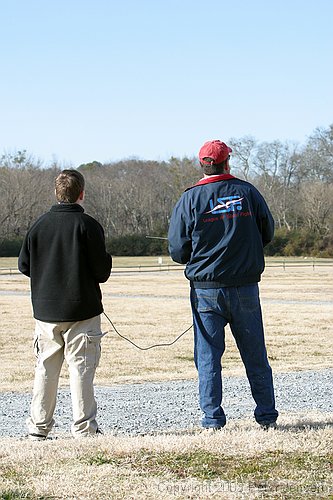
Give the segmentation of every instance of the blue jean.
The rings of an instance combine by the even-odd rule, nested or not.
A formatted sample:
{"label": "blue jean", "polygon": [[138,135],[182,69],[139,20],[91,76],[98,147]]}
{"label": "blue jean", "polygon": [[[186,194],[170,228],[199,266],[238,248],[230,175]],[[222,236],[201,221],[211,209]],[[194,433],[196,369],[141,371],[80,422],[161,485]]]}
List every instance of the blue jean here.
{"label": "blue jean", "polygon": [[204,414],[202,422],[203,427],[219,428],[225,426],[226,418],[222,405],[222,388],[221,359],[225,349],[225,326],[229,323],[244,365],[256,406],[254,413],[255,419],[260,425],[275,422],[278,415],[275,405],[272,371],[268,361],[265,343],[258,284],[245,285],[247,286],[232,287],[208,288],[204,289],[191,287],[191,302],[194,325],[194,358],[199,378],[199,388],[200,406]]}

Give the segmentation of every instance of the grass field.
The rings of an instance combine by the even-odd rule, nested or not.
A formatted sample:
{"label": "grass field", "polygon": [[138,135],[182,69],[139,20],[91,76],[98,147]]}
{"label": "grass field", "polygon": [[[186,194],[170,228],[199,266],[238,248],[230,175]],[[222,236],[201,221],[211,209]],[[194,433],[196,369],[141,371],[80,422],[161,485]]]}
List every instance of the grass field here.
{"label": "grass field", "polygon": [[[268,351],[274,372],[332,367],[333,363],[333,267],[318,266],[314,270],[311,265],[307,267],[267,267],[260,285]],[[105,311],[120,333],[144,348],[153,344],[170,342],[192,324],[188,295],[190,287],[181,270],[166,272],[115,272],[102,287]],[[103,355],[96,379],[96,384],[105,385],[122,383],[196,378],[193,362],[193,335],[191,330],[172,346],[141,352],[117,335],[104,316],[102,326],[108,333],[103,340]],[[34,362],[32,347],[34,325],[29,294],[29,280],[20,274],[0,275],[0,305],[1,309],[0,362],[3,368],[0,379],[0,390],[30,391],[32,382]],[[227,327],[226,338],[227,348],[223,360],[224,372],[227,376],[245,374],[231,333]],[[68,374],[65,365],[61,377],[61,385],[68,385]],[[126,265],[139,265],[137,259],[126,260]],[[115,271],[125,264],[115,258]],[[147,265],[147,259],[139,261]]]}
{"label": "grass field", "polygon": [[67,499],[185,499],[285,499],[300,500],[316,498],[325,499],[332,498],[332,429],[321,415],[312,414],[309,419],[282,416],[279,430],[261,431],[252,421],[231,421],[222,432],[211,434],[208,430],[193,434],[127,437],[129,436],[106,436],[78,441],[62,439],[40,443],[35,443],[6,438],[0,439],[1,449],[0,493],[3,499],[33,498],[38,499],[62,498]]}
{"label": "grass field", "polygon": [[[119,499],[194,498],[278,498],[285,499],[332,498],[333,444],[333,415],[316,413],[311,415],[281,415],[279,430],[263,432],[250,420],[231,421],[221,433],[196,432],[180,435],[138,436],[108,436],[76,442],[69,438],[40,443],[31,443],[24,440],[0,438],[0,498],[61,498],[84,499],[109,498]],[[267,267],[260,285],[268,352],[274,373],[295,370],[319,370],[333,365],[333,266],[301,267],[301,260],[296,267]],[[187,282],[180,270],[166,272],[115,272],[106,284],[102,285],[105,310],[121,333],[142,346],[171,341],[191,324]],[[96,384],[107,385],[122,383],[196,378],[192,352],[193,337],[191,331],[170,347],[141,352],[115,334],[107,321],[103,318],[103,330],[109,333],[104,337],[102,360],[96,376]],[[18,274],[2,275],[0,279],[0,358],[1,368],[0,391],[31,391],[34,360],[32,349],[34,322],[31,312],[28,279]],[[244,373],[231,333],[227,330],[227,347],[223,362],[225,375],[238,375]],[[150,260],[115,259],[115,267],[157,265],[155,257]],[[64,366],[61,377],[61,386],[68,386],[68,373]],[[0,268],[17,264],[0,260]]]}

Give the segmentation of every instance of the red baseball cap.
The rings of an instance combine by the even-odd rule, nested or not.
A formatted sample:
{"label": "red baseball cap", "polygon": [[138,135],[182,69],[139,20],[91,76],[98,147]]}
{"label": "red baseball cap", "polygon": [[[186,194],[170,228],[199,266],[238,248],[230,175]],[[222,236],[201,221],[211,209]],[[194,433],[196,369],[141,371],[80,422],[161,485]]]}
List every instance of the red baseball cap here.
{"label": "red baseball cap", "polygon": [[214,141],[209,141],[204,144],[201,148],[199,152],[199,158],[200,162],[209,165],[212,164],[203,158],[211,158],[215,164],[219,164],[226,160],[232,151],[232,149],[223,142],[219,140],[212,140]]}

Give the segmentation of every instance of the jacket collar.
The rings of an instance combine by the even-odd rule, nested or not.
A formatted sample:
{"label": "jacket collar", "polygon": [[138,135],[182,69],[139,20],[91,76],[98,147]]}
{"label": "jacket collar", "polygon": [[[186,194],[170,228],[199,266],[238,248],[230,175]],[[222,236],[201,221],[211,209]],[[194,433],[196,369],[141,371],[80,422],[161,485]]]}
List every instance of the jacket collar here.
{"label": "jacket collar", "polygon": [[195,187],[208,184],[211,183],[223,181],[232,179],[236,178],[230,174],[222,174],[220,175],[214,175],[202,178],[197,183],[192,186],[191,186],[184,191],[186,191]]}
{"label": "jacket collar", "polygon": [[52,206],[50,210],[52,212],[84,212],[84,210],[82,206],[76,203],[59,203],[57,204]]}

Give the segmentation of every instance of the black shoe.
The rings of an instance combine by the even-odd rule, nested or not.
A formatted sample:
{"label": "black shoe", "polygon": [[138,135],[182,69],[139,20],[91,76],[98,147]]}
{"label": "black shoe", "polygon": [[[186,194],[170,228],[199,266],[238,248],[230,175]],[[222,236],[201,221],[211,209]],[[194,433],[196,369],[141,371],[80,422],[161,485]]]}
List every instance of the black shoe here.
{"label": "black shoe", "polygon": [[277,424],[274,420],[274,422],[262,422],[258,424],[265,430],[274,429],[278,428],[277,427]]}
{"label": "black shoe", "polygon": [[34,441],[45,441],[47,438],[47,436],[41,434],[31,433],[28,435],[28,439]]}
{"label": "black shoe", "polygon": [[217,432],[223,429],[224,426],[218,426],[204,427],[203,425],[202,429],[205,431],[209,431],[207,432],[213,433]]}

